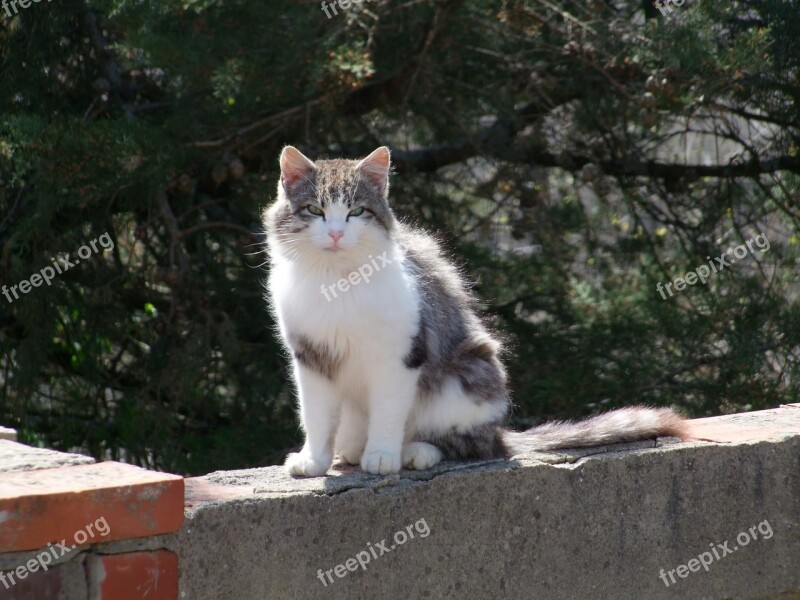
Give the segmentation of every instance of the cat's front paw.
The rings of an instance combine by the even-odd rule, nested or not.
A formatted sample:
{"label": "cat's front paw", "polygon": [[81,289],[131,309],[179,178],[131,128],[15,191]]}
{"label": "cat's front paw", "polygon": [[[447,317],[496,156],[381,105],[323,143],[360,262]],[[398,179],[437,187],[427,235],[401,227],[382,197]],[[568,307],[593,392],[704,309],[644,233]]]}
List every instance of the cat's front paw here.
{"label": "cat's front paw", "polygon": [[431,468],[441,461],[443,454],[436,446],[423,442],[412,442],[403,447],[402,459],[403,465],[410,469],[422,470]]}
{"label": "cat's front paw", "polygon": [[357,448],[344,448],[338,451],[338,456],[348,464],[353,465],[359,465],[362,457],[364,448],[362,446]]}
{"label": "cat's front paw", "polygon": [[401,457],[399,453],[395,453],[378,450],[365,453],[361,460],[361,469],[369,473],[385,475],[392,473],[396,473],[400,471],[401,463]]}
{"label": "cat's front paw", "polygon": [[289,453],[284,464],[289,474],[294,477],[319,477],[325,475],[332,462],[317,460],[302,452],[299,453]]}

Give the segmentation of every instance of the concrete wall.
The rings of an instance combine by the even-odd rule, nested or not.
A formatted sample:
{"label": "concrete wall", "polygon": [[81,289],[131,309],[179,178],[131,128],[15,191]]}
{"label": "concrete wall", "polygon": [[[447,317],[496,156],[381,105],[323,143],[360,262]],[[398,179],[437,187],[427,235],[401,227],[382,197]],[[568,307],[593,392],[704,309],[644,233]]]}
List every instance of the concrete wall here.
{"label": "concrete wall", "polygon": [[[695,437],[719,442],[663,440],[583,451],[517,457],[514,461],[444,465],[428,473],[403,472],[400,477],[371,476],[345,469],[326,479],[291,481],[277,468],[217,473],[187,481],[187,521],[177,536],[175,548],[181,559],[181,592],[195,600],[295,598],[419,598],[657,599],[800,598],[800,405],[774,410],[694,422]],[[415,537],[398,546],[393,535],[411,524]],[[386,538],[385,553],[375,547]]]}

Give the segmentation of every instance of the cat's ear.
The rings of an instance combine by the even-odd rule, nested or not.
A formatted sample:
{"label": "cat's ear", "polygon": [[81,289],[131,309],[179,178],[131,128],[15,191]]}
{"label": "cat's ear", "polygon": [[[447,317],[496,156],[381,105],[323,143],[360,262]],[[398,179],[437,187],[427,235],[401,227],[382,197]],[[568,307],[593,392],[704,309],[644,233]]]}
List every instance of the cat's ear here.
{"label": "cat's ear", "polygon": [[290,186],[300,180],[308,178],[317,166],[293,146],[286,146],[283,150],[280,157],[281,181],[285,186]]}
{"label": "cat's ear", "polygon": [[370,181],[380,190],[386,192],[388,188],[388,181],[390,170],[390,152],[388,148],[384,146],[375,150],[368,156],[359,162],[357,166],[363,176]]}

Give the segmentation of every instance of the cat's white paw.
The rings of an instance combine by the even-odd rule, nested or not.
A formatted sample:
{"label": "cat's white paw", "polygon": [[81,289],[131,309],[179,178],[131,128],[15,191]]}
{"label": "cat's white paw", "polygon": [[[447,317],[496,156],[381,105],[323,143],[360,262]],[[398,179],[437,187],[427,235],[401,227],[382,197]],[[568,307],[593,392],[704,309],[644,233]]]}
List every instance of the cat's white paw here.
{"label": "cat's white paw", "polygon": [[361,469],[369,473],[385,475],[399,472],[401,467],[401,457],[399,453],[395,453],[378,450],[365,453],[361,460]]}
{"label": "cat's white paw", "polygon": [[332,462],[317,460],[306,454],[301,452],[299,453],[289,453],[284,464],[289,474],[294,477],[319,477],[325,475]]}
{"label": "cat's white paw", "polygon": [[440,462],[443,456],[441,451],[435,446],[431,444],[423,442],[412,442],[403,447],[402,460],[403,466],[412,469],[421,470],[428,469]]}
{"label": "cat's white paw", "polygon": [[339,457],[347,463],[351,465],[358,465],[360,464],[364,449],[363,447],[359,447],[355,448],[344,448],[338,451]]}

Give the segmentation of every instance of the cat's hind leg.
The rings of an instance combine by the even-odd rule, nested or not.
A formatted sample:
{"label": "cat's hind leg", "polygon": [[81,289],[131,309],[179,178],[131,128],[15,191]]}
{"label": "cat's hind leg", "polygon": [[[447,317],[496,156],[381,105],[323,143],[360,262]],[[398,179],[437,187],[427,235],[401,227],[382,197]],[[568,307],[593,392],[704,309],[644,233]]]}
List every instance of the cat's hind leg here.
{"label": "cat's hind leg", "polygon": [[403,466],[410,469],[423,470],[431,468],[441,461],[443,454],[437,447],[432,444],[424,442],[410,442],[403,447],[402,458],[402,462]]}
{"label": "cat's hind leg", "polygon": [[[438,391],[420,399],[410,422],[409,435],[415,442],[434,447],[442,460],[463,460],[500,458],[507,455],[501,425],[509,408],[509,400],[503,389],[499,389],[497,397],[488,400],[482,395],[474,395],[465,390],[463,383],[459,379],[451,378],[444,382]],[[415,453],[422,454],[429,451],[415,450]],[[421,456],[420,463],[427,462]]]}

